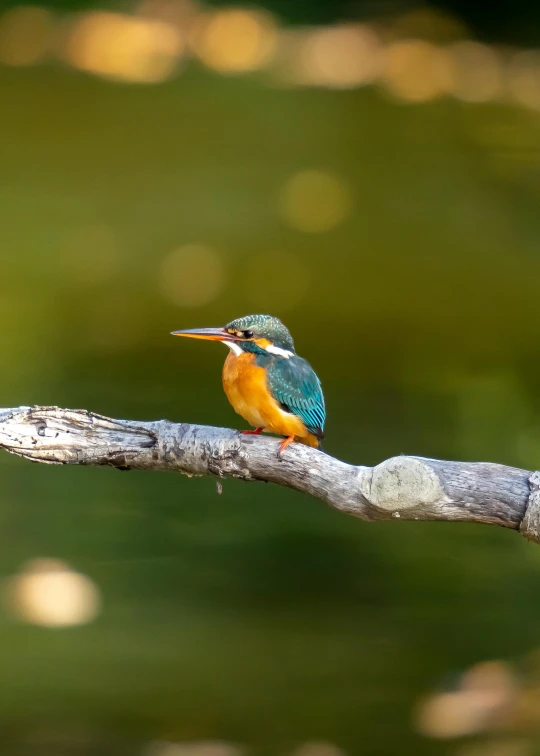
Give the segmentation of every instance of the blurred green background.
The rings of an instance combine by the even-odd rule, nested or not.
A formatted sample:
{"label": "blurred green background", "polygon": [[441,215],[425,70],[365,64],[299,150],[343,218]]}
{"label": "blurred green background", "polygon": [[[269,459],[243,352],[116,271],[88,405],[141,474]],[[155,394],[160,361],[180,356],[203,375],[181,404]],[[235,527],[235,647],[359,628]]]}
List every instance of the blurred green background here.
{"label": "blurred green background", "polygon": [[[53,404],[138,420],[167,419],[243,428],[220,388],[223,347],[172,339],[171,329],[221,324],[252,311],[281,316],[324,383],[328,412],[326,453],[369,466],[399,453],[463,460],[485,460],[536,469],[540,458],[540,251],[540,53],[529,48],[538,10],[531,4],[497,16],[391,4],[326,5],[208,10],[182,1],[157,1],[111,7],[6,7],[0,19],[1,405]],[[9,755],[230,756],[239,752],[307,756],[398,753],[521,756],[538,753],[540,716],[535,651],[540,645],[540,549],[509,531],[461,524],[360,522],[286,489],[226,480],[220,497],[214,481],[163,474],[36,466],[0,455],[3,598],[0,614],[0,753]],[[462,672],[476,669],[473,684]]]}

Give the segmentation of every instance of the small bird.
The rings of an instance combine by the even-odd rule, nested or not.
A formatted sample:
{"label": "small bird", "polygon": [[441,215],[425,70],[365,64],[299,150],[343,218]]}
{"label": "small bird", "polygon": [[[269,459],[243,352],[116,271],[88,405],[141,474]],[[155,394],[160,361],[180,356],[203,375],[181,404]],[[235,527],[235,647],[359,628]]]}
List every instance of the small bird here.
{"label": "small bird", "polygon": [[292,337],[288,330],[278,318],[267,315],[250,315],[232,321],[222,328],[204,328],[173,331],[173,335],[224,342],[231,350],[225,361],[222,377],[224,390],[234,410],[256,429],[241,432],[245,434],[259,434],[263,431],[285,436],[279,447],[278,458],[282,455],[287,446],[294,440],[317,449],[324,436],[323,432],[326,416],[324,399],[321,384],[315,372],[307,361],[296,354]]}

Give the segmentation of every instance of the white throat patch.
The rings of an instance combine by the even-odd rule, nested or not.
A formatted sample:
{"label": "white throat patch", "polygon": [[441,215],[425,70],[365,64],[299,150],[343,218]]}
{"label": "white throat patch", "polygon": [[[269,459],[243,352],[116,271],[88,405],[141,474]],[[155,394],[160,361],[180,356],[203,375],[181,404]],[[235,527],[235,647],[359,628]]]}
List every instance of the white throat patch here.
{"label": "white throat patch", "polygon": [[241,348],[238,344],[232,341],[224,341],[223,343],[237,356],[241,355],[243,350]]}

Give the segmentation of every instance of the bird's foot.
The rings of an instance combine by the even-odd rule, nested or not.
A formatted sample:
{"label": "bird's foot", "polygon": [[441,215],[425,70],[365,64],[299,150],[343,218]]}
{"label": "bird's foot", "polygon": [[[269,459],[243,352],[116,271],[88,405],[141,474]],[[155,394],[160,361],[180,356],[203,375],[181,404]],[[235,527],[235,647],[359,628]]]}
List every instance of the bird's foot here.
{"label": "bird's foot", "polygon": [[279,446],[278,452],[277,455],[279,459],[282,459],[283,454],[285,450],[290,443],[294,441],[294,435],[292,435],[282,440]]}
{"label": "bird's foot", "polygon": [[242,436],[243,435],[258,435],[262,432],[263,428],[259,427],[254,430],[245,430],[241,431]]}

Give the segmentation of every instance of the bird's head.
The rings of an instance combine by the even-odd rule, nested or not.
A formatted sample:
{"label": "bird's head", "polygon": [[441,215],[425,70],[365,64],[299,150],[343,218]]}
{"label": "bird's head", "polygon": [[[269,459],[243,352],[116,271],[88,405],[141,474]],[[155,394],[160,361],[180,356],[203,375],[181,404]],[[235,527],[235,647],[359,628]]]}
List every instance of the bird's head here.
{"label": "bird's head", "polygon": [[244,352],[265,352],[288,358],[295,353],[293,340],[288,330],[279,319],[268,315],[249,315],[234,320],[221,328],[205,328],[182,330],[172,332],[173,335],[224,342],[238,355]]}

